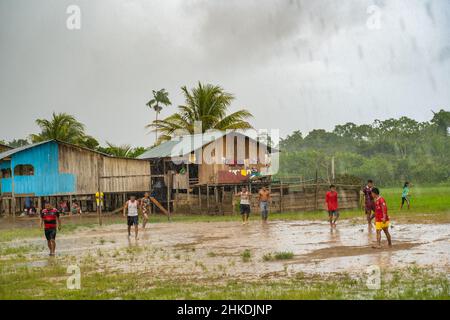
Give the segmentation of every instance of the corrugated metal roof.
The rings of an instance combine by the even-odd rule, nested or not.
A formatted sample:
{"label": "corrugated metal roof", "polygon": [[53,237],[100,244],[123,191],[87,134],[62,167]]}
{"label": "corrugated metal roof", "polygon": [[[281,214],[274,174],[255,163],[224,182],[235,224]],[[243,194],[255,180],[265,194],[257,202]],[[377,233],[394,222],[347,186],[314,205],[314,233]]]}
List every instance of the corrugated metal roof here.
{"label": "corrugated metal roof", "polygon": [[114,156],[95,150],[94,150],[84,147],[70,143],[57,140],[47,140],[45,141],[28,145],[12,149],[13,150],[8,150],[2,153],[0,153],[0,160],[8,157],[16,153],[41,145],[51,142],[55,142],[59,144],[63,144],[78,148],[92,152],[99,154],[100,154],[106,157],[113,158],[132,160],[136,160],[137,159],[130,158],[118,157]]}
{"label": "corrugated metal roof", "polygon": [[[222,137],[231,132],[219,131],[206,132],[208,133],[189,135],[184,135],[175,137],[170,140],[163,143],[147,151],[137,158],[140,159],[150,159],[155,158],[178,157],[186,155],[191,153],[199,148],[204,146],[217,139]],[[232,134],[242,135],[246,136],[246,134],[242,132],[237,131],[233,131]],[[274,148],[270,148],[272,152],[278,152],[278,150]]]}
{"label": "corrugated metal roof", "polygon": [[138,157],[138,159],[150,159],[155,158],[176,157],[183,156],[190,153],[203,146],[219,138],[224,136],[227,132],[217,131],[202,134],[186,135],[179,136],[175,137],[168,141],[164,142],[157,146],[147,151]]}
{"label": "corrugated metal roof", "polygon": [[0,153],[0,160],[9,157],[14,154],[31,148],[35,147],[39,145],[45,144],[53,140],[48,140],[46,141],[45,141],[20,147],[5,151],[5,152]]}

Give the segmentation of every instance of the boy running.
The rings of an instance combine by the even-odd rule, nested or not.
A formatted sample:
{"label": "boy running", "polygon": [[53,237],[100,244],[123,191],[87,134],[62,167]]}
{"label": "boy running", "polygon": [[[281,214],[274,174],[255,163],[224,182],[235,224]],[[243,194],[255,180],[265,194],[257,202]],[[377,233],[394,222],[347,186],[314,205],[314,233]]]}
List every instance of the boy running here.
{"label": "boy running", "polygon": [[378,188],[372,188],[372,194],[374,198],[375,202],[375,221],[377,237],[377,245],[373,248],[381,248],[381,231],[383,231],[387,238],[389,246],[392,246],[391,237],[389,230],[389,222],[388,209],[384,198],[380,196],[380,192]]}
{"label": "boy running", "polygon": [[242,217],[243,225],[247,224],[248,222],[250,211],[250,194],[246,187],[242,187],[241,191],[236,195],[240,197],[240,212]]}
{"label": "boy running", "polygon": [[327,207],[329,218],[330,227],[335,229],[336,225],[336,222],[339,216],[338,207],[338,194],[336,191],[336,186],[334,185],[330,185],[330,189],[326,194],[325,200]]}
{"label": "boy running", "polygon": [[405,201],[407,204],[408,211],[410,208],[410,198],[409,193],[410,191],[409,186],[409,182],[405,182],[402,192],[402,200],[400,209],[402,209],[404,205]]}
{"label": "boy running", "polygon": [[138,219],[138,215],[139,201],[135,199],[137,198],[135,196],[131,196],[129,200],[125,203],[123,211],[123,216],[128,218],[127,219],[128,233],[128,237],[132,236],[131,235],[131,226],[135,225],[134,226],[135,232],[135,238],[137,241],[138,237],[138,226],[139,222]]}
{"label": "boy running", "polygon": [[151,206],[151,202],[150,197],[148,192],[146,192],[141,200],[141,208],[143,216],[143,229],[145,229],[146,224],[148,221],[148,215],[150,214]]}
{"label": "boy running", "polygon": [[50,253],[49,252],[50,257],[55,255],[56,243],[56,237],[57,229],[60,230],[61,228],[61,224],[58,210],[52,207],[51,203],[45,203],[45,209],[42,210],[40,217],[40,228],[44,227],[44,231]]}
{"label": "boy running", "polygon": [[270,198],[271,198],[270,191],[264,186],[259,192],[259,201],[261,213],[261,215],[263,222],[267,222],[268,216],[268,209]]}
{"label": "boy running", "polygon": [[369,230],[372,226],[371,222],[375,216],[371,213],[374,211],[374,199],[372,193],[373,186],[373,182],[372,180],[368,180],[367,184],[362,190],[364,195],[365,201],[365,211],[366,217],[368,224]]}

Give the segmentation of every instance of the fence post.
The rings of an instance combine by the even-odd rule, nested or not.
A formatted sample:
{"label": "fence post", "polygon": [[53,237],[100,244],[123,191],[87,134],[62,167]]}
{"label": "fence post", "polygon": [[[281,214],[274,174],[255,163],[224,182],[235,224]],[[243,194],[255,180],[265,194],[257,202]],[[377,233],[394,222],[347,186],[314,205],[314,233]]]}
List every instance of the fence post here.
{"label": "fence post", "polygon": [[317,212],[318,208],[318,202],[317,204],[318,200],[318,172],[316,169],[315,182],[315,199],[314,208]]}

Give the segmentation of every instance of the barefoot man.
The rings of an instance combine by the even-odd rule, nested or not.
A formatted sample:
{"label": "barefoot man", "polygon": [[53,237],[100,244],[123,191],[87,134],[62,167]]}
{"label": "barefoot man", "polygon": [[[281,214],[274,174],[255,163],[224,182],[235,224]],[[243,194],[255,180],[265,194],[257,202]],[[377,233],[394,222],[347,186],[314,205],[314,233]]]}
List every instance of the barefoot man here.
{"label": "barefoot man", "polygon": [[54,208],[48,201],[45,205],[45,209],[42,210],[40,217],[40,224],[41,228],[44,227],[44,231],[50,253],[49,252],[50,257],[55,255],[56,243],[56,231],[61,229],[61,224],[58,210]]}
{"label": "barefoot man", "polygon": [[372,188],[372,194],[374,198],[375,204],[375,219],[377,238],[377,245],[373,248],[381,248],[381,231],[384,232],[388,241],[388,245],[392,247],[391,236],[389,230],[389,222],[388,209],[384,198],[380,196],[380,192],[378,188]]}
{"label": "barefoot man", "polygon": [[261,213],[261,215],[263,222],[267,222],[269,209],[269,202],[271,197],[270,192],[265,186],[259,191],[259,201]]}
{"label": "barefoot man", "polygon": [[127,219],[128,233],[128,237],[132,236],[131,235],[131,226],[135,225],[134,226],[135,232],[135,239],[138,239],[138,215],[139,201],[135,199],[137,198],[135,196],[131,196],[129,200],[125,203],[123,211],[123,216],[128,218]]}
{"label": "barefoot man", "polygon": [[148,192],[146,192],[141,200],[141,208],[143,216],[143,229],[145,229],[146,224],[148,221],[148,216],[150,213],[151,206],[151,202],[150,197]]}
{"label": "barefoot man", "polygon": [[335,229],[336,225],[336,222],[339,216],[338,205],[338,194],[336,191],[336,186],[334,185],[330,185],[329,189],[330,189],[326,194],[325,200],[326,206],[328,212],[329,218],[330,227]]}
{"label": "barefoot man", "polygon": [[364,195],[365,205],[365,212],[368,225],[368,228],[371,229],[372,225],[372,221],[374,217],[375,216],[371,213],[374,211],[374,199],[372,193],[373,186],[373,182],[372,180],[368,180],[367,184],[362,190]]}
{"label": "barefoot man", "polygon": [[246,187],[242,187],[241,192],[238,193],[237,196],[240,197],[240,212],[242,217],[243,225],[247,224],[248,222],[250,211],[250,194]]}

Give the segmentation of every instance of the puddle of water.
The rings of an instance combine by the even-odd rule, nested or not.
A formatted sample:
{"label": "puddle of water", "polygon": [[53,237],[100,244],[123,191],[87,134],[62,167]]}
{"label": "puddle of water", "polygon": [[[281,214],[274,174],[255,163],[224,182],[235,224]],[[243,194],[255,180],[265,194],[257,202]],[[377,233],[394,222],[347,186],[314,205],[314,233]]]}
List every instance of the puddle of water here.
{"label": "puddle of water", "polygon": [[[213,275],[221,275],[225,278],[235,278],[256,279],[266,277],[283,277],[288,272],[323,273],[338,272],[363,273],[369,265],[378,265],[383,268],[397,268],[407,266],[413,263],[425,266],[431,265],[446,272],[450,270],[448,259],[450,251],[450,224],[420,224],[398,225],[392,229],[393,247],[388,250],[384,236],[382,240],[385,248],[378,250],[370,248],[376,239],[375,233],[369,233],[365,225],[343,220],[336,230],[330,230],[327,222],[272,221],[266,224],[254,221],[244,227],[237,221],[233,222],[163,223],[151,224],[146,231],[140,231],[139,240],[127,237],[126,226],[122,224],[86,229],[66,236],[62,235],[57,238],[57,254],[61,256],[74,256],[78,259],[89,254],[93,255],[101,267],[129,272],[138,272],[170,277],[207,277]],[[277,261],[263,261],[263,255],[273,252],[293,252],[294,259]],[[250,262],[244,262],[241,255],[245,249],[249,249],[251,253]],[[28,244],[42,246],[44,239],[27,239]],[[47,252],[42,250],[43,256]],[[102,254],[98,256],[98,249]]]}

